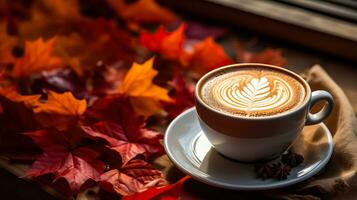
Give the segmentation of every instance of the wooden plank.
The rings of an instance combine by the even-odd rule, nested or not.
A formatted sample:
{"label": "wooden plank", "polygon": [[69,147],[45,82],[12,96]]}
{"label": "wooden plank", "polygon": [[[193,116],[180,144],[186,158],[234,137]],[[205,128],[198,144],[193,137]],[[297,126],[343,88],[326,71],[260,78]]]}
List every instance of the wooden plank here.
{"label": "wooden plank", "polygon": [[[13,174],[18,177],[22,177],[25,173],[29,167],[29,165],[23,164],[16,164],[10,163],[8,159],[4,156],[0,156],[0,167]],[[61,195],[52,188],[48,186],[37,186],[40,188],[45,192],[57,199],[66,199],[65,197]],[[30,181],[26,179],[22,179],[25,181],[27,181],[32,184],[35,184]],[[47,196],[43,194],[42,194],[38,196]],[[13,180],[16,181],[20,181],[18,180]],[[26,187],[27,186],[23,187],[26,188]],[[47,198],[48,200],[48,195]]]}
{"label": "wooden plank", "polygon": [[302,8],[314,11],[335,17],[347,20],[348,21],[355,22],[353,23],[357,22],[357,10],[352,7],[341,6],[340,4],[336,3],[319,0],[318,1],[304,0],[273,0],[280,2],[285,3],[289,5],[297,6]]}
{"label": "wooden plank", "polygon": [[207,20],[214,20],[226,24],[231,24],[237,27],[242,27],[252,31],[264,34],[276,38],[281,39],[311,48],[318,49],[322,51],[355,61],[357,61],[356,51],[357,47],[357,27],[355,24],[310,12],[279,3],[270,1],[232,0],[197,0],[193,1],[185,0],[175,1],[165,0],[161,0],[161,2],[173,8]]}

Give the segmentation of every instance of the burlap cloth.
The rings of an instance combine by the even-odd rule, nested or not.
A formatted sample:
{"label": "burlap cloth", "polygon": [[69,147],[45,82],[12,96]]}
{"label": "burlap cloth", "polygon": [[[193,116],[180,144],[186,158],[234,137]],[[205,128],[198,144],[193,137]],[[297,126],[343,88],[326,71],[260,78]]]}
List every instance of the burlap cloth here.
{"label": "burlap cloth", "polygon": [[[273,190],[249,192],[228,190],[209,186],[191,179],[184,184],[184,190],[181,194],[181,199],[276,199],[299,200],[336,199],[357,199],[357,177],[356,173],[357,169],[357,123],[355,114],[351,105],[343,91],[319,65],[315,65],[305,73],[303,75],[308,82],[313,90],[324,90],[328,91],[333,95],[335,102],[335,106],[332,113],[324,122],[332,133],[334,144],[334,152],[327,166],[317,175],[308,180],[292,186],[280,189]],[[156,164],[162,166],[168,180],[174,181],[183,176],[181,172],[175,168],[166,156],[156,160]],[[313,130],[309,137],[300,138],[301,149],[308,150],[312,144],[319,144],[321,134],[317,130]]]}

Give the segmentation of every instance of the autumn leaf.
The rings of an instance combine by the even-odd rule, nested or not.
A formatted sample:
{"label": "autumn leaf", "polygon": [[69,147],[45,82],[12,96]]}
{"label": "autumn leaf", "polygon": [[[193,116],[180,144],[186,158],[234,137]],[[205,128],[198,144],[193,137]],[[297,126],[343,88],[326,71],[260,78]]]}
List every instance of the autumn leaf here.
{"label": "autumn leaf", "polygon": [[261,63],[274,65],[284,67],[287,63],[287,62],[286,58],[284,58],[280,49],[275,49],[269,48],[257,53],[250,52],[245,49],[240,43],[237,43],[237,52],[236,50],[237,60],[240,62],[253,63]]}
{"label": "autumn leaf", "polygon": [[125,30],[118,27],[116,21],[99,18],[95,20],[82,22],[77,31],[64,36],[58,36],[57,39],[55,53],[61,56],[70,67],[81,77],[85,74],[92,72],[96,66],[98,62],[108,65],[120,63],[124,65],[130,65],[134,60],[135,55],[134,46],[135,42],[133,37]]}
{"label": "autumn leaf", "polygon": [[154,52],[158,53],[167,59],[172,60],[178,61],[182,63],[186,63],[186,54],[184,51],[183,47],[185,40],[185,35],[184,33],[186,28],[186,24],[181,24],[176,30],[172,32],[167,32],[161,25],[155,33],[151,34],[146,32],[142,32],[140,36],[140,43],[145,47]]}
{"label": "autumn leaf", "polygon": [[22,95],[18,93],[14,87],[9,87],[5,88],[0,88],[0,95],[15,103],[23,103],[27,108],[31,109],[37,106],[40,95]]}
{"label": "autumn leaf", "polygon": [[16,46],[17,42],[18,39],[15,37],[7,34],[6,25],[7,24],[4,23],[0,24],[0,63],[11,63],[15,61],[15,58],[13,54],[12,53],[14,47]]}
{"label": "autumn leaf", "polygon": [[30,12],[30,16],[20,23],[18,23],[18,33],[19,37],[28,40],[32,40],[41,37],[46,38],[50,38],[56,35],[66,35],[71,33],[75,30],[81,26],[81,23],[89,20],[81,15],[79,4],[78,0],[68,0],[64,1],[60,0],[36,0],[31,3],[31,9],[27,8]]}
{"label": "autumn leaf", "polygon": [[158,52],[161,51],[161,45],[164,39],[170,34],[169,32],[165,30],[164,26],[159,26],[159,27],[156,31],[156,32],[151,34],[147,32],[141,32],[139,39],[140,39],[140,44],[152,51],[154,52]]}
{"label": "autumn leaf", "polygon": [[80,117],[85,111],[87,105],[85,100],[78,100],[73,97],[72,93],[68,92],[61,94],[56,93],[52,91],[48,91],[48,98],[47,102],[43,103],[39,103],[37,107],[34,110],[35,115],[37,120],[42,126],[47,127],[54,127],[59,130],[68,130],[72,126],[76,124]]}
{"label": "autumn leaf", "polygon": [[67,145],[62,141],[57,138],[63,135],[56,133],[54,134],[47,131],[37,131],[26,133],[27,136],[31,137],[38,146],[42,149],[43,153],[37,157],[35,161],[25,175],[25,177],[36,177],[48,174],[54,174],[54,181],[64,178],[67,181],[72,192],[77,193],[85,182],[89,180],[98,181],[104,169],[104,163],[98,159],[98,153],[86,147],[71,147]]}
{"label": "autumn leaf", "polygon": [[80,12],[79,4],[77,0],[68,0],[64,1],[60,0],[37,0],[34,5],[32,11],[32,16],[37,19],[47,20],[45,19],[48,18],[54,18],[54,20],[63,19],[65,19],[64,18],[73,20],[79,18],[83,17],[82,16]]}
{"label": "autumn leaf", "polygon": [[37,40],[32,42],[25,42],[25,49],[24,56],[16,61],[12,72],[12,76],[17,78],[24,77],[28,76],[34,73],[38,73],[45,70],[50,70],[58,68],[63,67],[63,62],[61,58],[52,56],[53,45],[55,41],[55,38],[49,39],[46,43],[41,37]]}
{"label": "autumn leaf", "polygon": [[174,200],[181,199],[180,197],[183,189],[183,185],[185,181],[186,181],[191,178],[188,176],[184,177],[174,184],[159,188],[150,188],[143,192],[134,194],[130,196],[126,196],[121,200],[148,200],[152,199],[163,200]]}
{"label": "autumn leaf", "polygon": [[140,114],[145,116],[149,116],[162,110],[159,103],[161,101],[168,102],[172,100],[168,95],[167,89],[161,87],[153,83],[153,78],[157,75],[157,71],[153,69],[154,57],[141,64],[134,63],[125,76],[121,84],[117,90],[119,94],[122,94],[130,97],[130,100],[133,106],[135,111]]}
{"label": "autumn leaf", "polygon": [[33,109],[37,106],[40,95],[22,95],[18,93],[14,87],[9,87],[5,88],[0,88],[0,104],[2,108],[2,112],[4,119],[0,123],[1,127],[0,130],[9,132],[16,131],[25,131],[34,130],[38,124],[37,124],[34,116]]}
{"label": "autumn leaf", "polygon": [[172,96],[173,102],[165,103],[163,103],[165,110],[169,113],[168,117],[169,119],[173,119],[185,110],[194,106],[194,89],[193,85],[189,86],[185,81],[181,74],[177,72],[174,75],[173,79],[169,82],[169,85],[173,88],[172,91]]}
{"label": "autumn leaf", "polygon": [[139,0],[133,3],[128,4],[123,0],[106,0],[111,5],[118,15],[128,22],[141,23],[147,23],[151,24],[152,23],[165,24],[173,22],[176,18],[176,15],[169,10],[156,3],[156,0]]}
{"label": "autumn leaf", "polygon": [[100,186],[105,189],[109,191],[114,191],[124,196],[129,195],[146,190],[147,188],[152,187],[162,186],[166,184],[166,182],[161,171],[155,169],[148,163],[142,160],[136,159],[138,160],[133,160],[129,162],[120,169],[113,169],[101,175],[100,180]]}
{"label": "autumn leaf", "polygon": [[142,124],[134,124],[134,126],[129,125],[125,124],[121,125],[110,121],[100,121],[93,125],[89,126],[82,126],[83,131],[89,136],[95,138],[99,138],[105,140],[108,144],[108,148],[118,153],[121,157],[124,165],[132,159],[139,155],[144,155],[146,159],[154,155],[159,155],[163,153],[163,148],[159,141],[162,137],[161,134],[155,131],[144,128]]}
{"label": "autumn leaf", "polygon": [[209,37],[193,46],[193,51],[189,63],[189,67],[193,69],[195,71],[201,74],[203,74],[209,71],[219,67],[233,63],[233,60],[226,54],[224,50],[220,45],[216,43],[212,37]]}
{"label": "autumn leaf", "polygon": [[[98,121],[91,125],[82,126],[82,128],[87,135],[93,138],[101,139],[107,142],[109,148],[118,153],[122,159],[122,163],[126,162],[140,154],[144,156],[144,158],[150,158],[161,155],[164,153],[163,147],[161,143],[162,136],[159,132],[152,130],[146,128],[145,120],[143,116],[136,115],[128,99],[121,96],[114,96],[101,99],[97,101],[90,107],[88,109],[85,115],[89,124],[92,121]],[[131,151],[126,151],[130,149]]]}

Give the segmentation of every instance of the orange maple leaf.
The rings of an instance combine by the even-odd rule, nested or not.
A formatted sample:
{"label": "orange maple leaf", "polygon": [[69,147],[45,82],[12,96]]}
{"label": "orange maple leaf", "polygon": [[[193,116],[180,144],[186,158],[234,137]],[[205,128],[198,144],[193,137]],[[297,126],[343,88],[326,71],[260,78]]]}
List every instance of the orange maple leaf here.
{"label": "orange maple leaf", "polygon": [[83,22],[88,21],[88,19],[81,14],[80,7],[78,0],[37,0],[32,2],[31,7],[25,10],[30,12],[30,19],[24,20],[17,24],[18,32],[18,36],[23,39],[27,40],[31,40],[36,39],[40,37],[47,38],[53,37],[55,35],[67,35],[80,28]]}
{"label": "orange maple leaf", "polygon": [[282,52],[280,49],[276,49],[268,48],[260,52],[256,53],[248,51],[238,42],[237,43],[236,52],[237,60],[240,62],[257,63],[261,63],[274,65],[283,67],[287,64],[287,60],[284,56],[283,58]]}
{"label": "orange maple leaf", "polygon": [[85,112],[87,105],[85,100],[78,100],[73,96],[71,92],[66,92],[62,94],[57,93],[49,90],[48,95],[48,99],[46,103],[39,103],[34,110],[35,115],[36,119],[42,126],[47,127],[54,127],[61,131],[68,130],[72,126],[76,124],[80,118],[81,115]]}
{"label": "orange maple leaf", "polygon": [[226,54],[224,50],[220,45],[216,43],[212,37],[209,37],[204,40],[198,43],[193,47],[193,51],[190,57],[189,66],[189,67],[193,68],[196,72],[203,73],[225,65],[232,64],[233,60]]}
{"label": "orange maple leaf", "polygon": [[40,95],[22,95],[18,93],[14,87],[8,87],[4,88],[0,88],[0,95],[16,103],[23,103],[28,109],[32,109],[36,107],[37,106],[39,102],[38,101],[40,97]]}
{"label": "orange maple leaf", "polygon": [[24,56],[16,61],[12,72],[12,76],[17,78],[22,77],[28,76],[34,73],[38,73],[45,70],[50,70],[58,68],[63,67],[63,61],[60,57],[55,57],[52,55],[53,45],[55,41],[55,38],[49,39],[46,43],[41,37],[37,40],[32,42],[25,42],[25,49]]}
{"label": "orange maple leaf", "polygon": [[183,47],[185,40],[185,36],[184,31],[185,33],[186,26],[185,24],[181,24],[176,30],[172,32],[167,32],[161,25],[155,33],[151,34],[144,32],[141,33],[140,38],[140,43],[151,51],[160,53],[163,56],[168,59],[172,60],[176,60],[182,63],[185,63],[185,53]]}
{"label": "orange maple leaf", "polygon": [[160,101],[168,102],[172,100],[168,95],[168,90],[157,85],[152,82],[153,79],[158,73],[153,67],[154,58],[151,58],[142,64],[134,63],[130,69],[125,76],[121,84],[118,89],[119,93],[130,97],[131,104],[133,105],[134,109],[137,113],[145,116],[149,116],[153,114],[162,110],[160,103]]}
{"label": "orange maple leaf", "polygon": [[139,0],[134,3],[130,4],[126,4],[124,0],[106,0],[111,5],[118,15],[128,22],[145,23],[154,23],[165,24],[173,22],[177,18],[175,14],[169,10],[156,3],[156,0]]}

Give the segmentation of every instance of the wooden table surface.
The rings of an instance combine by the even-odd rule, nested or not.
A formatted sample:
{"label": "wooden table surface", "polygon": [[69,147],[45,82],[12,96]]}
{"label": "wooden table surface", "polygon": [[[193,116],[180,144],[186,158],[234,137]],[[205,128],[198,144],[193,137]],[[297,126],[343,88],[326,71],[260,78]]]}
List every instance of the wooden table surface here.
{"label": "wooden table surface", "polygon": [[[258,43],[253,47],[259,50],[268,47],[281,48],[285,57],[288,59],[288,68],[297,72],[301,72],[315,64],[320,64],[340,86],[347,95],[353,106],[355,113],[357,113],[357,64],[352,62],[338,59],[330,55],[325,54],[305,48],[264,37],[242,30],[236,29],[221,42],[227,46],[232,46],[232,42],[235,42],[237,37],[243,42],[249,42],[254,38],[258,38]],[[46,200],[56,199],[45,192],[38,186],[27,181],[18,178],[14,175],[4,169],[0,169],[0,200]],[[229,50],[233,52],[233,48]]]}

